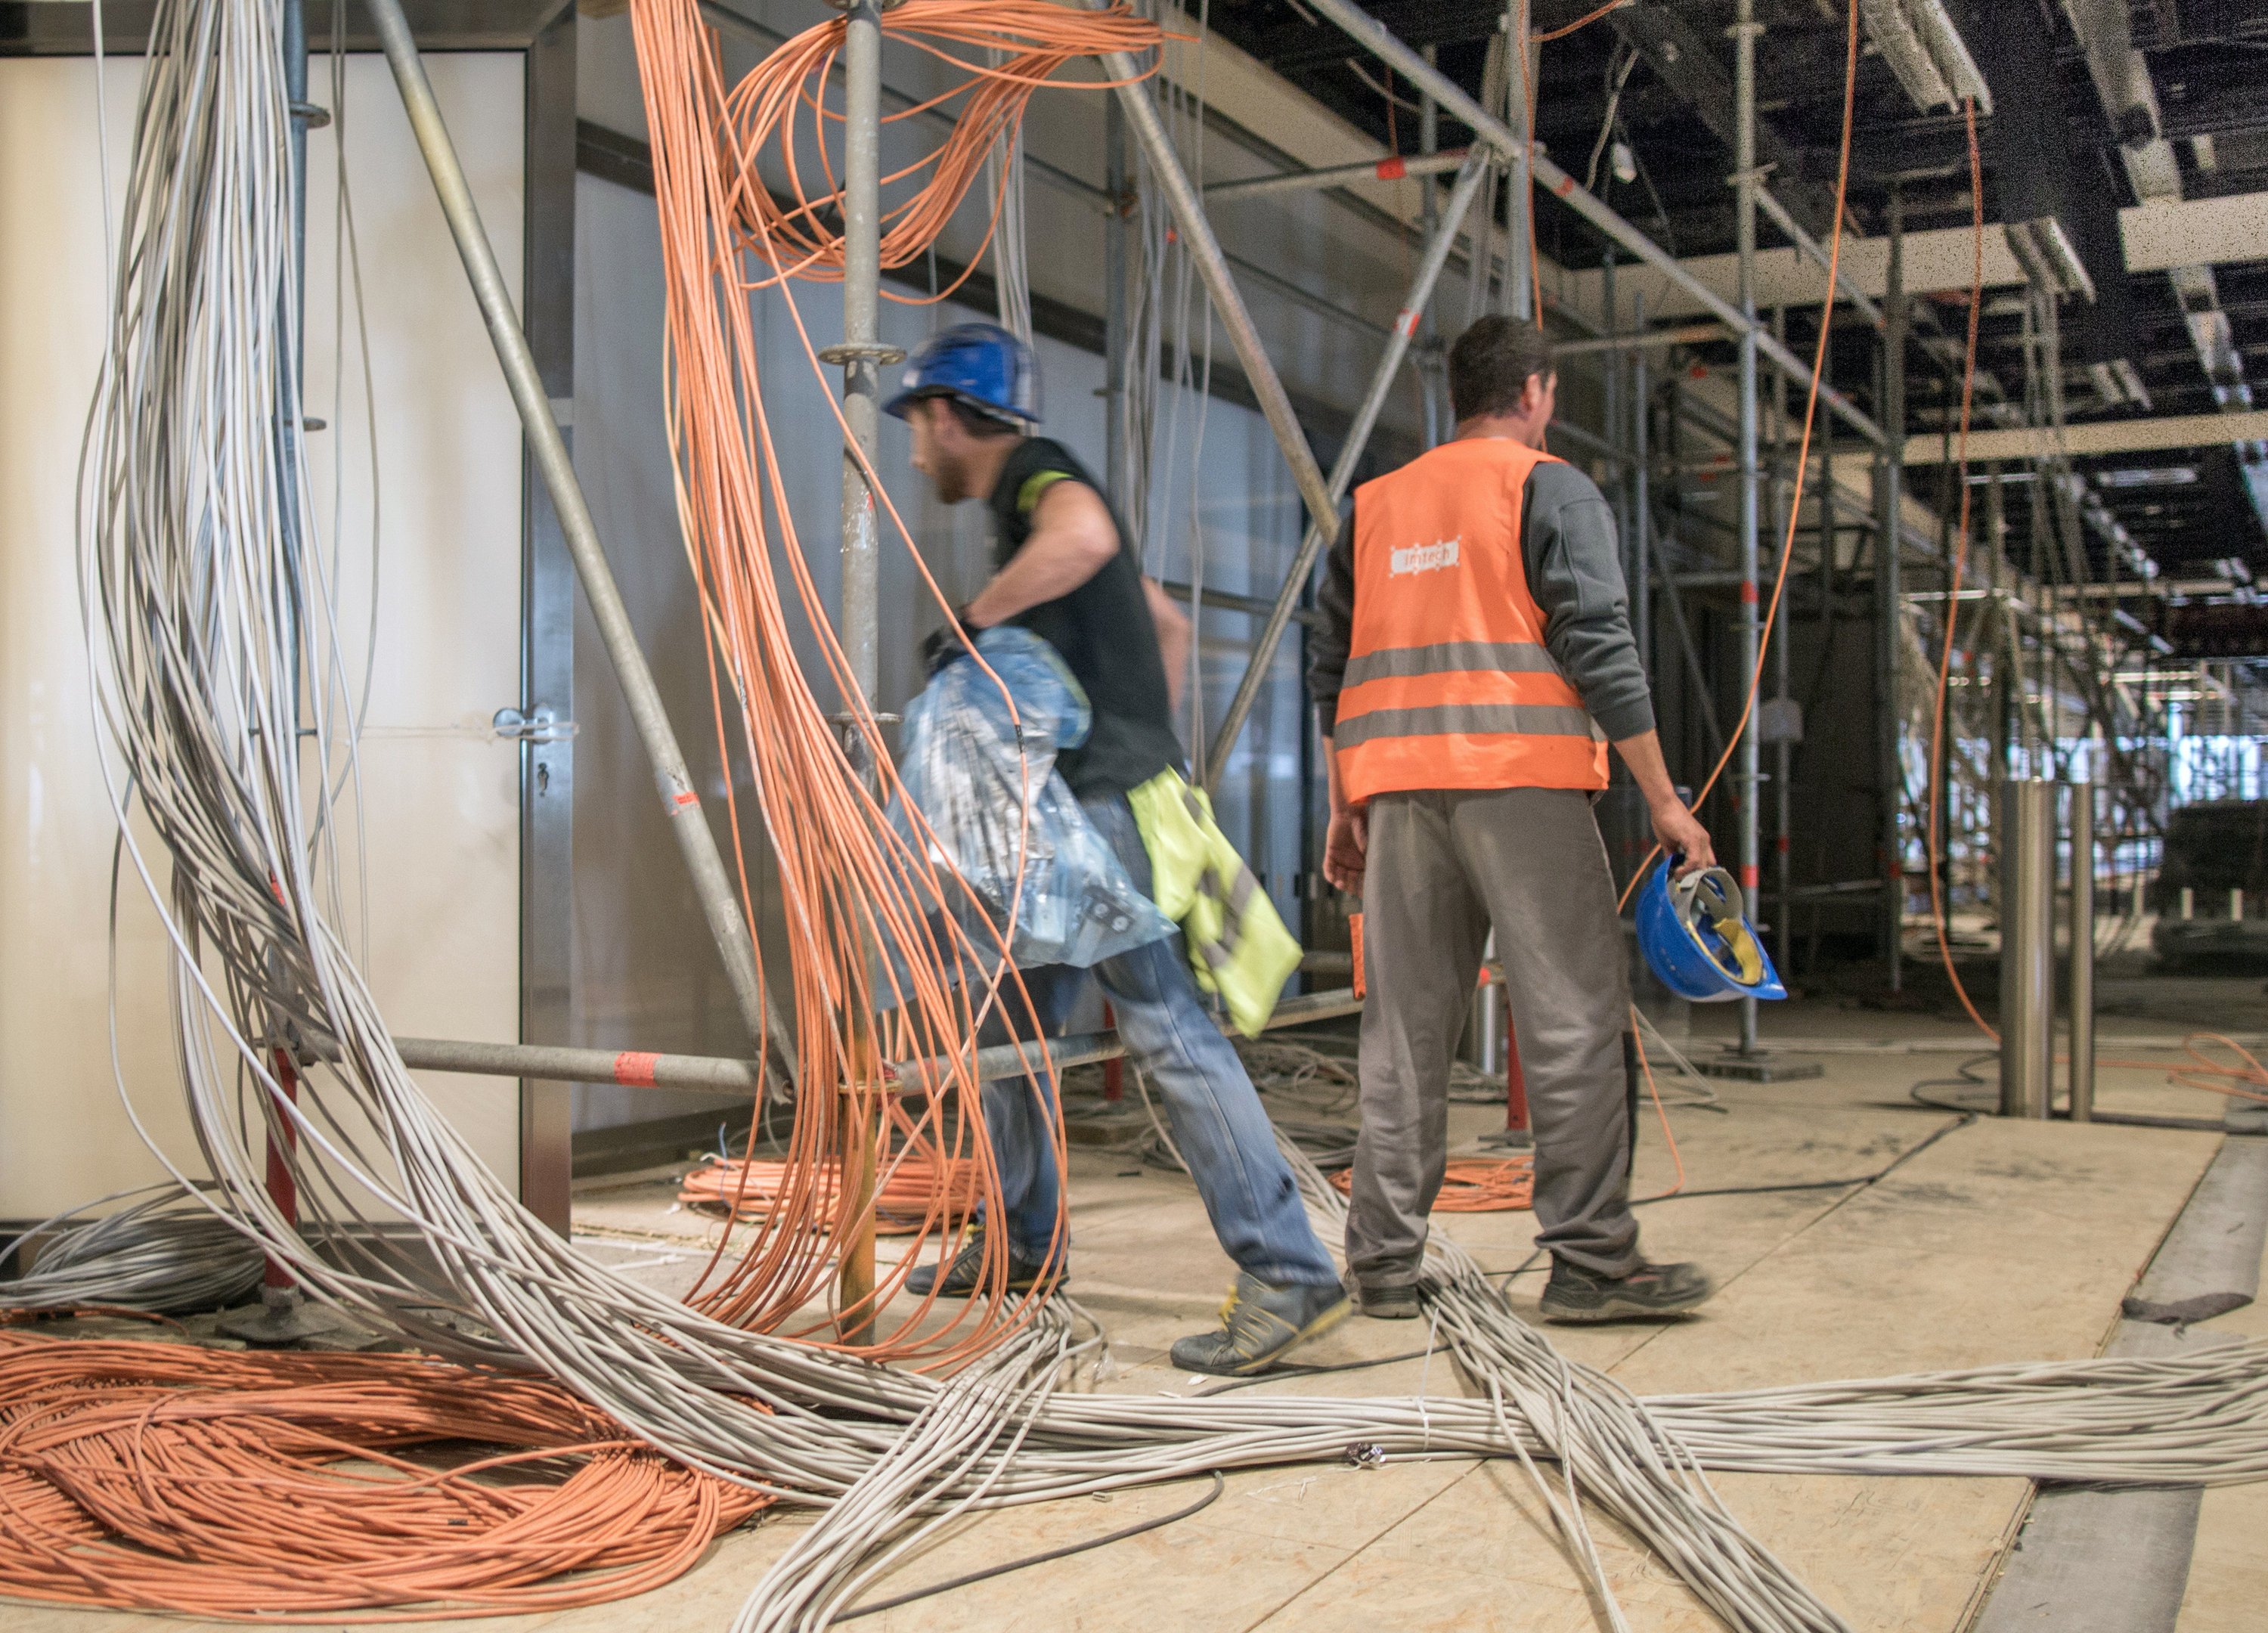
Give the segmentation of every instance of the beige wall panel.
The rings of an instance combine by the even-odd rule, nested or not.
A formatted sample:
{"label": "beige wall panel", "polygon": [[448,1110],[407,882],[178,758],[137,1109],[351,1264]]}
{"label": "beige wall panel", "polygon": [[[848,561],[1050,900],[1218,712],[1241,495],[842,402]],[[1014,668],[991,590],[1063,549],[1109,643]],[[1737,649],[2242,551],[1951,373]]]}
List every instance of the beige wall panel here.
{"label": "beige wall panel", "polygon": [[[487,723],[518,691],[520,460],[518,426],[382,60],[358,56],[347,64],[343,129],[362,253],[381,494],[376,652],[361,763],[361,830],[345,846],[346,923],[389,1023],[405,1033],[512,1039],[518,1009],[516,752]],[[0,61],[0,1217],[37,1216],[159,1174],[114,1092],[108,1057],[104,922],[112,830],[92,727],[73,563],[72,474],[103,335],[104,272],[91,62]],[[310,438],[319,532],[339,560],[339,624],[356,687],[369,644],[372,485],[360,347],[350,318],[341,368],[334,349],[335,127],[310,138],[307,411],[332,425]],[[436,55],[428,65],[504,267],[517,270],[521,243],[522,65],[517,54]],[[175,1160],[196,1166],[174,1078],[161,932],[137,883],[122,889],[120,1050],[137,1110]],[[486,1161],[507,1178],[517,1172],[517,1092],[509,1083],[439,1078],[432,1087]],[[107,78],[114,192],[129,148],[138,64],[113,62]],[[333,101],[328,62],[318,57],[311,73],[313,100]]]}

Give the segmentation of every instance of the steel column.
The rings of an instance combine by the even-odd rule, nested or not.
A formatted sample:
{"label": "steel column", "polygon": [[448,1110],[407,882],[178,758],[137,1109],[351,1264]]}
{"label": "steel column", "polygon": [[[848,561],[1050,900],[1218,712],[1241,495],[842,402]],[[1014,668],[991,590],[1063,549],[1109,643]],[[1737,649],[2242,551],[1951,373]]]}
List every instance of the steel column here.
{"label": "steel column", "polygon": [[367,0],[369,11],[523,425],[532,457],[544,478],[601,638],[655,773],[658,792],[689,871],[750,1039],[760,1038],[768,1024],[792,1078],[793,1042],[784,1017],[770,1005],[758,977],[749,930],[608,562],[597,530],[482,221],[398,0]]}
{"label": "steel column", "polygon": [[[1793,931],[1792,894],[1792,776],[1794,744],[1786,732],[1786,707],[1791,703],[1791,618],[1784,604],[1782,615],[1788,622],[1776,631],[1771,650],[1775,698],[1781,703],[1783,716],[1773,747],[1773,846],[1776,902],[1772,916],[1781,968],[1792,968]],[[1776,552],[1790,543],[1794,527],[1794,474],[1787,461],[1787,413],[1783,394],[1776,381],[1773,397],[1773,521],[1771,544]],[[1780,306],[1774,313],[1774,333],[1785,340],[1786,308]]]}
{"label": "steel column", "polygon": [[[1739,307],[1744,326],[1740,335],[1738,391],[1739,548],[1741,574],[1740,683],[1745,692],[1757,674],[1761,632],[1758,579],[1759,541],[1758,350],[1755,279],[1757,243],[1756,215],[1755,45],[1761,28],[1754,19],[1754,0],[1739,0],[1734,25],[1736,130],[1736,240]],[[1760,767],[1757,732],[1752,711],[1734,725],[1738,736],[1735,775],[1738,874],[1752,923],[1760,919]],[[1757,1044],[1756,999],[1744,997],[1740,1004],[1740,1051],[1753,1054]]]}
{"label": "steel column", "polygon": [[1328,528],[1320,520],[1310,526],[1255,645],[1244,674],[1206,754],[1205,786],[1209,794],[1215,787],[1272,662],[1275,650],[1323,547],[1337,536],[1337,507],[1345,494],[1416,330],[1418,314],[1427,304],[1462,224],[1488,173],[1484,157],[1476,151],[1467,157],[1432,239],[1426,246],[1409,295],[1393,327],[1385,350],[1339,450],[1326,489]]}
{"label": "steel column", "polygon": [[[1418,88],[1436,97],[1446,114],[1469,126],[1479,142],[1517,164],[1529,158],[1528,143],[1483,107],[1453,80],[1427,66],[1419,55],[1350,0],[1307,0],[1309,9],[1323,15]],[[1756,324],[1704,283],[1672,255],[1594,195],[1543,153],[1533,154],[1533,183],[1548,190],[1607,238],[1627,250],[1737,332],[1756,332]],[[1883,430],[1845,395],[1822,386],[1819,400],[1871,445],[1881,445]],[[1787,379],[1808,387],[1811,379],[1809,365],[1785,349],[1767,341],[1760,342],[1763,354]]]}
{"label": "steel column", "polygon": [[[1629,590],[1634,636],[1642,666],[1649,678],[1653,676],[1650,481],[1650,395],[1648,351],[1642,345],[1632,351],[1632,433],[1631,455],[1632,520],[1630,546],[1631,567]],[[1642,290],[1633,297],[1632,330],[1642,336],[1646,331],[1646,300]]]}
{"label": "steel column", "polygon": [[1877,620],[1876,680],[1878,775],[1881,798],[1880,845],[1886,885],[1883,939],[1889,990],[1901,991],[1905,894],[1902,818],[1904,773],[1897,690],[1901,667],[1902,452],[1905,428],[1905,354],[1908,313],[1904,285],[1904,216],[1902,194],[1894,187],[1888,205],[1888,260],[1884,307],[1881,403],[1886,438],[1874,473],[1878,511],[1874,576]]}
{"label": "steel column", "polygon": [[1515,138],[1506,152],[1509,161],[1506,276],[1504,290],[1506,311],[1514,318],[1535,320],[1540,317],[1535,294],[1533,260],[1533,209],[1535,154],[1528,134],[1532,122],[1530,99],[1535,58],[1529,42],[1529,0],[1512,0],[1507,8],[1508,34],[1506,45],[1507,127]]}
{"label": "steel column", "polygon": [[2055,784],[2040,779],[2003,783],[2001,795],[2007,836],[2002,857],[2000,1042],[2000,1115],[2038,1118],[2048,1115],[2052,1056]]}
{"label": "steel column", "polygon": [[1122,515],[1128,514],[1129,445],[1128,353],[1130,342],[1126,258],[1128,246],[1127,205],[1132,185],[1126,149],[1124,114],[1116,99],[1105,103],[1105,175],[1108,205],[1104,222],[1106,448],[1105,481],[1108,498]]}
{"label": "steel column", "polygon": [[2068,1103],[2070,1118],[2075,1122],[2093,1121],[2095,1072],[2094,902],[2096,845],[2096,788],[2091,780],[2074,783],[2070,789],[2069,843],[2071,867],[2069,924],[2070,954],[2068,989]]}
{"label": "steel column", "polygon": [[[876,508],[866,474],[878,452],[880,371],[883,359],[897,354],[879,342],[881,0],[847,0],[845,13],[843,216],[843,342],[823,355],[842,366],[845,440],[842,469],[841,639],[857,698],[843,698],[843,734],[854,767],[872,787],[877,776],[858,718],[875,702],[878,686],[878,547]],[[840,1340],[854,1346],[872,1342],[875,1276],[873,1193],[876,1181],[879,1092],[881,1075],[873,1016],[861,1012],[844,1016],[850,1056],[841,1105],[840,1158],[850,1227],[839,1252],[837,1316]]]}

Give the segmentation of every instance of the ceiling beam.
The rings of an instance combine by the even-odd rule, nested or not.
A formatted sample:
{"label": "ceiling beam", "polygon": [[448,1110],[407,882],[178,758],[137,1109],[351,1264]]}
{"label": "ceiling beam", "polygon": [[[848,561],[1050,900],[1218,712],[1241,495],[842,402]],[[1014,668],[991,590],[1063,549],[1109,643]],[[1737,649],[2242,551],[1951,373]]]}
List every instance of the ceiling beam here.
{"label": "ceiling beam", "polygon": [[[1972,467],[1985,463],[2042,459],[2060,455],[2077,458],[2213,446],[2247,438],[2268,438],[2268,409],[2235,414],[2221,413],[2114,420],[2067,425],[2059,438],[2051,427],[1972,430],[1968,439],[1968,461]],[[1945,464],[1948,441],[1939,433],[1910,437],[1902,460],[1908,466]]]}
{"label": "ceiling beam", "polygon": [[[2132,273],[2268,260],[2268,192],[2216,198],[2155,202],[2119,211],[2124,266]],[[1906,287],[1912,294],[1967,290],[1972,272],[1971,232],[1966,226],[1908,232],[1904,241]],[[1779,247],[1759,252],[1756,286],[1759,307],[1815,305],[1820,301],[1825,280],[1822,271],[1792,248]],[[1845,234],[1841,261],[1854,285],[1872,298],[1885,292],[1888,243],[1881,236],[1857,239]],[[1987,288],[2021,285],[2026,277],[1999,225],[1987,224],[1983,281]],[[1681,263],[1704,283],[1730,299],[1736,283],[1737,259],[1730,254],[1687,258]],[[1705,309],[1696,297],[1674,288],[1648,289],[1648,313],[1666,320],[1692,317]],[[1589,309],[1598,306],[1597,270],[1569,273],[1567,296]]]}

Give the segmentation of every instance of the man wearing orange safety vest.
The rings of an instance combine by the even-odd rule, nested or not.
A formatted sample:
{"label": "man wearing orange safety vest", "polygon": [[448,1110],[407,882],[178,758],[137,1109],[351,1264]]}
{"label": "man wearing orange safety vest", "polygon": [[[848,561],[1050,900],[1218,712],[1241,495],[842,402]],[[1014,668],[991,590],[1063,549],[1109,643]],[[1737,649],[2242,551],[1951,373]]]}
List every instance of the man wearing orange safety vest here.
{"label": "man wearing orange safety vest", "polygon": [[1611,511],[1586,475],[1542,451],[1557,393],[1549,343],[1535,325],[1491,315],[1464,332],[1448,353],[1454,439],[1359,489],[1327,570],[1308,678],[1329,752],[1330,814],[1323,870],[1331,883],[1362,894],[1366,985],[1359,1058],[1361,1115],[1347,1229],[1347,1263],[1362,1310],[1376,1317],[1413,1317],[1429,1213],[1445,1173],[1447,1081],[1493,924],[1535,1132],[1536,1241],[1553,1259],[1542,1310],[1549,1320],[1592,1321],[1683,1313],[1712,1291],[1697,1266],[1645,1262],[1630,1204],[1624,1055],[1629,988],[1614,883],[1592,806],[1608,783],[1610,739],[1646,798],[1657,837],[1690,868],[1714,862],[1708,834],[1680,798],[1666,769],[1630,622]]}

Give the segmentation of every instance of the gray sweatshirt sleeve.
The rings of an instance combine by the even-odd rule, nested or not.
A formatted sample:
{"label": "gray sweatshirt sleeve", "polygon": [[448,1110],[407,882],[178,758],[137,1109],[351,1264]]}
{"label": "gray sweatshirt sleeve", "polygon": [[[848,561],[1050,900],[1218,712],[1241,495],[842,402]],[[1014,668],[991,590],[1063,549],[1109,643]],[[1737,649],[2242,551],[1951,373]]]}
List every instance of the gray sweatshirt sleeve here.
{"label": "gray sweatshirt sleeve", "polygon": [[1307,684],[1322,735],[1329,738],[1335,731],[1336,712],[1350,650],[1354,596],[1354,508],[1351,500],[1343,516],[1340,531],[1327,556],[1323,579],[1317,594],[1318,622],[1309,630]]}
{"label": "gray sweatshirt sleeve", "polygon": [[1544,615],[1546,648],[1609,739],[1622,741],[1655,728],[1647,680],[1633,638],[1613,515],[1592,480],[1570,464],[1549,462],[1538,465],[1528,478],[1522,532],[1523,553],[1530,591]]}

